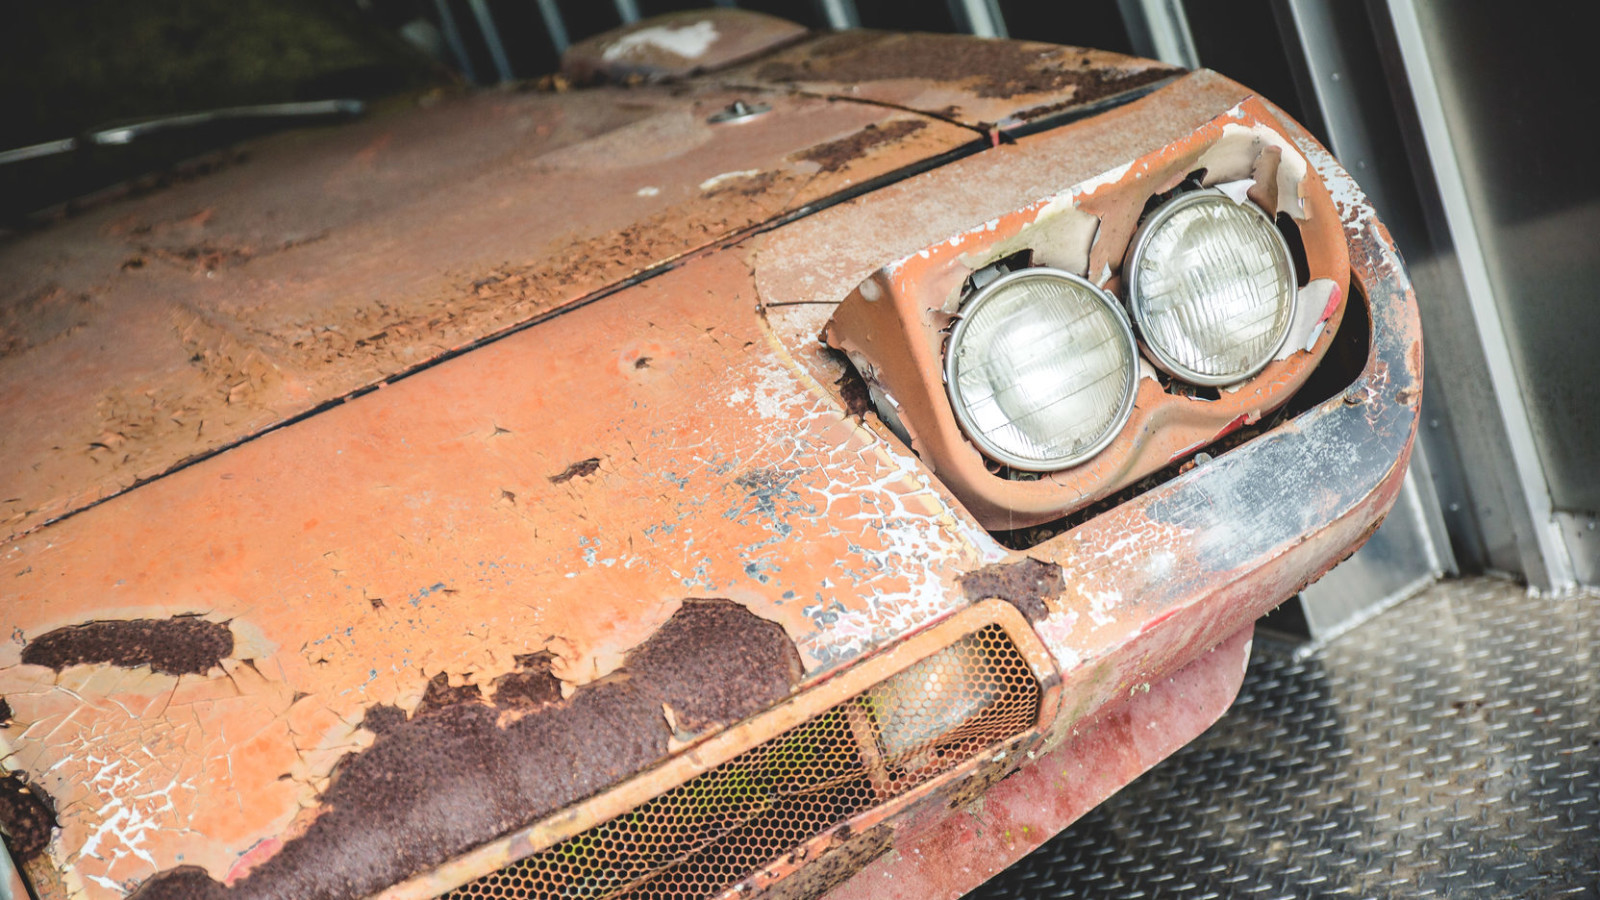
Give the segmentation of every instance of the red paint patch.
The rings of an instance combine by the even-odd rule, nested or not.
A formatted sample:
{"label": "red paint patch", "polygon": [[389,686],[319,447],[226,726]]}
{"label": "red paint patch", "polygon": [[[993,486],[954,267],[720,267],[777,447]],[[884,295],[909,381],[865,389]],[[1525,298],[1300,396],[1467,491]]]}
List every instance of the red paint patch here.
{"label": "red paint patch", "polygon": [[276,854],[283,844],[281,839],[274,837],[260,840],[239,857],[224,877],[224,883],[230,886],[248,874],[255,867]]}
{"label": "red paint patch", "polygon": [[1339,305],[1342,299],[1342,291],[1336,283],[1330,293],[1327,303],[1318,320],[1319,323],[1329,320]]}

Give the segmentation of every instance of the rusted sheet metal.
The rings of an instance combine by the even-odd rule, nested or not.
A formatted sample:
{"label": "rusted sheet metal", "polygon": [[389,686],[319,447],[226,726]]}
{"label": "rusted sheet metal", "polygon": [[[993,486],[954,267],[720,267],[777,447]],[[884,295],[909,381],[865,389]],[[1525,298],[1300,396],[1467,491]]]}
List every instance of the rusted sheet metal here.
{"label": "rusted sheet metal", "polygon": [[[868,650],[968,605],[954,579],[988,560],[994,549],[914,460],[866,432],[790,364],[761,327],[748,263],[735,251],[705,258],[235,448],[6,545],[1,602],[16,639],[0,648],[0,692],[14,709],[6,764],[38,776],[63,813],[50,857],[69,895],[106,898],[181,861],[251,896],[281,896],[282,883],[244,878],[311,832],[339,760],[376,746],[377,731],[418,710],[441,672],[447,687],[475,686],[486,700],[498,679],[526,668],[519,657],[544,651],[568,701],[610,676],[691,597],[725,598],[784,629],[812,682]],[[91,620],[168,618],[180,614],[228,624],[232,653],[206,674],[170,675],[94,662],[54,669],[21,662],[30,639]],[[528,762],[529,772],[555,782],[595,778],[605,751]],[[555,482],[576,461],[594,458],[593,471]],[[605,740],[605,733],[577,723],[570,740]],[[466,845],[494,834],[454,836]]]}
{"label": "rusted sheet metal", "polygon": [[856,30],[820,36],[718,76],[719,82],[794,87],[809,93],[912,109],[975,128],[1004,130],[1073,113],[1166,80],[1182,72],[1158,62],[1097,50],[1012,40],[976,40],[964,35],[912,33],[906,34]]}
{"label": "rusted sheet metal", "polygon": [[[804,699],[845,689],[859,657],[973,609],[964,576],[1025,557],[1004,552],[920,462],[870,416],[858,422],[829,385],[840,369],[814,342],[833,305],[884,263],[1176,141],[1241,102],[1243,89],[1203,72],[1105,117],[985,152],[676,268],[202,461],[5,545],[0,603],[16,630],[0,651],[0,693],[13,710],[4,761],[58,801],[62,829],[32,869],[46,896],[114,897],[164,871],[147,898],[197,886],[217,896],[354,896],[393,883],[531,821],[441,835],[451,816],[383,819],[385,849],[437,839],[426,854],[344,852],[332,831],[338,780],[381,753],[394,729],[439,723],[444,738],[461,732],[448,716],[493,714],[497,726],[564,719],[544,738],[565,750],[456,769],[448,792],[422,779],[411,784],[425,802],[492,804],[498,786],[473,774],[516,769],[581,797],[621,784],[557,818],[623,809],[702,766],[693,747],[762,737],[719,716],[638,709],[639,727],[598,729],[580,718],[585,705],[622,695],[658,637],[728,630],[668,626],[680,615],[748,613],[751,635],[782,634],[798,654]],[[1373,306],[1372,358],[1355,391],[1025,554],[1061,579],[1034,578],[1045,616],[1034,626],[1060,676],[1058,715],[1023,742],[1036,751],[1067,744],[1075,727],[1149,691],[1349,551],[1393,501],[1415,426],[1421,361],[1414,302],[1388,240],[1347,177],[1301,132],[1290,130],[1300,151],[1322,175],[1345,222],[1354,273]],[[24,659],[31,641],[93,622],[180,617],[227,626],[232,646],[202,673],[163,674],[129,654],[54,652],[60,670]],[[1019,762],[996,751],[858,824],[922,823],[952,790],[966,802]],[[723,715],[798,707],[760,686],[737,692]],[[857,865],[883,844],[855,848],[835,832],[818,840]],[[284,865],[319,841],[335,871]],[[652,755],[666,759],[650,781],[630,780]]]}
{"label": "rusted sheet metal", "polygon": [[[723,764],[774,736],[804,723],[840,701],[857,694],[990,623],[1001,625],[1022,653],[1041,684],[1040,720],[1049,721],[1056,711],[1060,688],[1052,658],[1022,617],[997,601],[970,606],[930,627],[911,634],[811,689],[753,718],[721,732],[653,770],[634,777],[595,799],[485,844],[432,871],[382,892],[382,900],[422,900],[490,873],[639,806],[663,791]],[[987,754],[949,772],[927,788],[910,793],[815,841],[746,880],[736,891],[760,890],[786,879],[819,854],[827,854],[850,833],[874,829],[902,812],[941,798],[992,767],[996,754],[1004,762],[1006,748],[993,748]],[[1024,735],[1015,746],[1037,744],[1038,734]]]}
{"label": "rusted sheet metal", "polygon": [[246,162],[192,182],[103,208],[0,247],[0,437],[0,528],[13,535],[387,378],[871,178],[970,143],[970,131],[911,113],[802,97],[768,96],[773,112],[749,122],[719,127],[705,119],[747,92],[681,87],[441,97],[427,109],[399,111],[334,131],[285,135],[250,145]]}
{"label": "rusted sheet metal", "polygon": [[[1364,298],[1359,314],[1371,317],[1370,357],[1352,388],[1277,429],[1027,552],[1028,557],[1061,566],[1065,590],[1044,600],[1051,612],[1037,627],[1061,664],[1063,701],[1050,746],[1070,741],[1073,728],[1114,705],[1145,693],[1165,675],[1215,645],[1322,573],[1362,543],[1395,500],[1414,438],[1421,384],[1421,340],[1414,295],[1389,238],[1353,181],[1306,132],[1284,119],[1283,132],[1320,177],[1348,248],[1352,275]],[[910,209],[920,183],[882,192],[873,207],[843,206],[768,239],[775,265],[804,233],[855,215],[872,222],[880,233],[896,233],[889,225]],[[774,309],[775,326],[822,382],[837,376],[838,359],[800,350],[832,312],[827,304]],[[1083,140],[1093,147],[1096,129],[1130,121],[1167,98],[1158,95],[1114,114],[1020,142],[1015,153]],[[822,296],[842,297],[872,270],[858,257],[838,262],[806,287]],[[965,160],[923,178],[986,187],[987,165],[1000,159],[999,152]],[[1222,114],[1225,122],[1279,115],[1257,101],[1243,101]],[[949,878],[939,895],[952,897],[978,884],[992,869]],[[775,304],[789,299],[775,288],[764,293]],[[1205,85],[1210,76],[1192,76],[1189,91]],[[762,284],[787,285],[786,281],[757,273]]]}
{"label": "rusted sheet metal", "polygon": [[[1303,385],[1332,342],[1344,310],[1342,292],[1350,277],[1343,231],[1327,190],[1281,133],[1270,126],[1272,115],[1257,101],[1245,101],[1237,114],[1224,117],[1080,184],[970,228],[883,266],[843,301],[823,331],[828,344],[847,354],[871,387],[893,405],[919,456],[931,465],[985,527],[1013,530],[1048,522],[1149,475],[1275,410]],[[1108,447],[1083,464],[1025,481],[997,475],[959,427],[943,384],[944,343],[962,302],[964,285],[975,271],[1021,251],[1031,251],[1035,263],[1075,272],[1122,294],[1121,267],[1139,218],[1151,196],[1172,190],[1194,172],[1204,172],[1203,184],[1244,186],[1269,200],[1267,212],[1297,218],[1308,267],[1296,320],[1283,352],[1254,377],[1208,396],[1193,396],[1181,382],[1164,385],[1151,366],[1144,366],[1131,418]]]}
{"label": "rusted sheet metal", "polygon": [[1240,688],[1249,659],[1253,627],[1248,626],[1125,702],[1108,706],[1075,725],[1068,737],[1051,751],[1030,753],[1021,767],[967,806],[952,811],[930,810],[921,818],[904,821],[893,836],[893,850],[867,865],[856,877],[829,895],[830,900],[955,900],[1031,852],[1095,806],[1203,732],[1227,710]]}
{"label": "rusted sheet metal", "polygon": [[562,73],[577,83],[638,79],[657,80],[683,77],[724,68],[805,36],[808,30],[794,22],[734,7],[669,13],[613,29],[573,45],[562,55]]}

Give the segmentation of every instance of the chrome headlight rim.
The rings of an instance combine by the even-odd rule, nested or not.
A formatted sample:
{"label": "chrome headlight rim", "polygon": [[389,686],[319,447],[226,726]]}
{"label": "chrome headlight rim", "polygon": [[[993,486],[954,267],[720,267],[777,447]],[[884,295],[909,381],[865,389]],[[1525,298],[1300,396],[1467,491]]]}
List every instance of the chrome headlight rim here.
{"label": "chrome headlight rim", "polygon": [[[973,292],[962,304],[958,318],[945,344],[943,370],[947,396],[956,419],[964,435],[987,457],[1014,470],[1036,473],[1051,473],[1074,467],[1096,456],[1113,442],[1131,419],[1138,391],[1141,359],[1138,342],[1123,306],[1112,294],[1076,273],[1050,267],[1039,266],[1021,269],[1002,275]],[[1119,409],[1101,436],[1093,443],[1075,453],[1041,460],[1022,457],[996,446],[983,435],[971,418],[962,399],[957,370],[957,353],[974,313],[1005,287],[1016,282],[1041,277],[1064,280],[1088,291],[1090,296],[1105,308],[1116,323],[1130,362]]]}
{"label": "chrome headlight rim", "polygon": [[[1287,242],[1271,216],[1253,201],[1238,202],[1218,188],[1212,187],[1183,192],[1163,203],[1140,224],[1132,239],[1123,272],[1124,290],[1128,299],[1128,311],[1138,332],[1139,342],[1152,362],[1168,374],[1190,384],[1209,387],[1223,387],[1241,383],[1260,373],[1281,352],[1293,328],[1298,300],[1294,258]],[[1273,238],[1273,246],[1283,263],[1287,274],[1288,315],[1278,340],[1251,366],[1241,373],[1212,375],[1196,371],[1175,360],[1156,342],[1146,337],[1150,332],[1137,275],[1152,236],[1175,214],[1190,206],[1219,202],[1246,209],[1265,225]]]}

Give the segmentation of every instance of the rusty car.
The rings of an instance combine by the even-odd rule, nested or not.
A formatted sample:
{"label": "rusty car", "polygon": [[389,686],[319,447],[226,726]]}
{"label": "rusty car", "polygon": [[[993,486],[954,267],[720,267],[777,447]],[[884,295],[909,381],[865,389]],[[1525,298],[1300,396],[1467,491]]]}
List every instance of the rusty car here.
{"label": "rusty car", "polygon": [[1417,427],[1422,362],[1417,307],[1400,256],[1358,186],[1319,142],[1265,98],[1224,76],[1091,49],[943,34],[821,32],[733,8],[647,20],[574,45],[557,76],[507,89],[435,91],[377,107],[358,122],[256,138],[230,162],[93,205],[0,244],[0,517],[3,521],[0,826],[32,897],[57,898],[952,898],[972,889],[1206,729],[1229,705],[1245,673],[1255,620],[1354,552],[1394,503]]}

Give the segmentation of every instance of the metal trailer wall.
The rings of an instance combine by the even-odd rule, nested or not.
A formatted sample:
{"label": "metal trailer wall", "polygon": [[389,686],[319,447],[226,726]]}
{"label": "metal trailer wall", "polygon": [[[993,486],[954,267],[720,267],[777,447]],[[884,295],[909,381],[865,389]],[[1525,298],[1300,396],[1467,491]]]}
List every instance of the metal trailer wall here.
{"label": "metal trailer wall", "polygon": [[[1214,69],[1260,90],[1325,141],[1361,181],[1405,253],[1417,287],[1428,341],[1423,433],[1401,501],[1366,549],[1305,593],[1294,627],[1328,638],[1445,573],[1497,570],[1515,573],[1544,588],[1600,580],[1600,478],[1600,409],[1589,390],[1600,378],[1600,357],[1586,343],[1600,332],[1600,259],[1593,235],[1600,232],[1600,184],[1577,177],[1565,135],[1594,117],[1600,94],[1585,65],[1580,28],[1549,28],[1549,18],[1507,14],[1503,3],[1429,0],[1081,0],[1069,3],[987,0],[718,0],[823,28],[866,27],[968,33],[1094,46]],[[433,12],[464,73],[482,83],[553,72],[567,44],[645,16],[705,4],[675,0],[433,0]]]}

